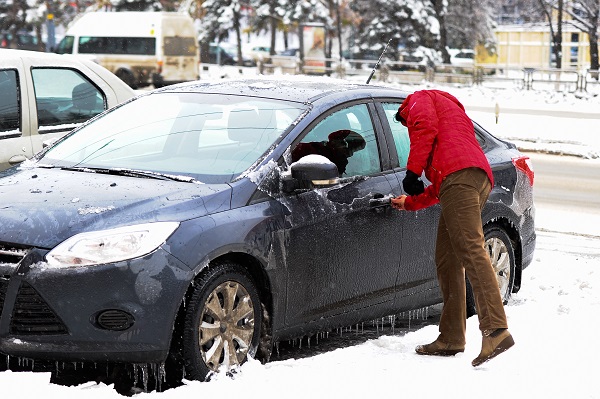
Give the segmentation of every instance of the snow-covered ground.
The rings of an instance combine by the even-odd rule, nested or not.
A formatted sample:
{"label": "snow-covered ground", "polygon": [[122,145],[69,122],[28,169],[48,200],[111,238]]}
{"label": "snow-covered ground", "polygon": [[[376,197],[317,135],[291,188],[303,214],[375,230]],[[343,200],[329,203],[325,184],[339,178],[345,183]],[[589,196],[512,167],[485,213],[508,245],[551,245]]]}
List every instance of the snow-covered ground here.
{"label": "snow-covered ground", "polygon": [[[437,326],[432,325],[401,335],[384,332],[378,337],[360,344],[301,359],[276,360],[264,365],[252,360],[246,363],[234,379],[221,375],[209,383],[188,382],[183,386],[160,393],[153,392],[137,394],[141,398],[170,398],[243,396],[249,398],[319,398],[400,397],[487,398],[600,398],[600,343],[596,318],[600,311],[600,225],[573,208],[568,221],[562,212],[538,207],[537,217],[538,237],[534,262],[524,272],[521,292],[515,294],[506,308],[510,329],[516,343],[509,351],[478,368],[473,368],[470,363],[480,350],[481,340],[476,318],[468,319],[467,345],[465,353],[448,358],[418,356],[413,350],[416,345],[433,341],[437,336]],[[475,88],[440,88],[454,93],[465,105],[470,115],[498,136],[518,142],[521,148],[577,155],[589,162],[600,162],[599,98],[580,99],[572,95],[512,90],[494,91]],[[110,386],[90,382],[76,387],[67,387],[49,384],[50,374],[1,372],[0,377],[0,392],[3,398],[121,398]],[[570,233],[556,233],[555,225],[562,222],[571,224]],[[500,109],[498,124],[494,123],[496,102]]]}

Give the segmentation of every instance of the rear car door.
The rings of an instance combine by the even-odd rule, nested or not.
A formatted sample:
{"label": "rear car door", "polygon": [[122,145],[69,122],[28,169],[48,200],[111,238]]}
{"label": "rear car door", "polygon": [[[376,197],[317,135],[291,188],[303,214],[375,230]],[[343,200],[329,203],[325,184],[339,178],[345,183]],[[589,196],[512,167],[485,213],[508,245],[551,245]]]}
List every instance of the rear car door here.
{"label": "rear car door", "polygon": [[107,100],[105,95],[89,78],[79,71],[73,68],[50,66],[36,66],[30,68],[33,91],[30,95],[30,113],[32,131],[37,130],[38,135],[32,135],[32,141],[34,152],[40,151],[45,143],[60,137],[69,132],[83,122],[104,111],[107,107]]}
{"label": "rear car door", "polygon": [[[418,297],[429,296],[437,298],[440,294],[437,285],[434,257],[437,226],[440,214],[439,204],[434,206],[414,212],[410,211],[400,212],[402,220],[402,234],[400,238],[402,242],[402,250],[397,278],[398,290],[396,305],[401,310],[414,308],[412,304]],[[402,101],[401,98],[377,101],[376,106],[382,122],[384,131],[389,143],[390,160],[400,187],[406,173],[406,166],[410,149],[410,141],[407,128],[395,120],[395,115]],[[401,190],[397,195],[405,193]]]}
{"label": "rear car door", "polygon": [[340,106],[307,130],[291,148],[292,162],[301,156],[293,155],[304,146],[301,155],[307,155],[311,148],[321,155],[328,153],[322,148],[341,131],[351,131],[357,142],[347,143],[347,147],[354,146],[346,164],[339,160],[331,160],[344,168],[341,183],[332,187],[309,190],[284,197],[283,202],[288,211],[286,223],[286,260],[287,284],[286,324],[293,325],[318,321],[323,318],[345,314],[349,317],[365,317],[390,310],[394,297],[400,250],[401,225],[390,207],[372,207],[369,200],[390,194],[397,189],[397,178],[391,173],[386,172],[388,161],[385,155],[381,157],[381,141],[379,121],[375,118],[373,105],[370,101]]}

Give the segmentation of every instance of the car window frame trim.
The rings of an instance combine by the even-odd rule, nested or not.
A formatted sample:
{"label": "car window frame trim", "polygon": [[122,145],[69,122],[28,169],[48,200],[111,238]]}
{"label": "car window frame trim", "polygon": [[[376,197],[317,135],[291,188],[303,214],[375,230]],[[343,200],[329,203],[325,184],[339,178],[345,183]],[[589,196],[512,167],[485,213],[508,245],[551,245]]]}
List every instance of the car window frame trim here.
{"label": "car window frame trim", "polygon": [[390,162],[390,169],[396,172],[406,170],[406,167],[401,167],[399,162],[398,153],[391,129],[389,124],[383,124],[383,119],[388,120],[382,103],[398,103],[400,104],[404,101],[405,97],[386,97],[376,97],[374,103],[376,109],[379,114],[379,118],[382,124],[382,130],[386,140],[388,155]]}
{"label": "car window frame trim", "polygon": [[322,113],[303,129],[294,139],[286,149],[285,153],[296,145],[318,124],[332,114],[342,109],[357,105],[365,105],[369,114],[370,119],[374,130],[374,134],[376,138],[378,149],[378,154],[380,162],[380,171],[374,173],[369,175],[365,175],[345,177],[340,178],[340,182],[342,182],[360,177],[364,177],[384,175],[390,172],[388,155],[382,152],[382,145],[381,122],[374,117],[379,116],[374,113],[374,97],[364,97],[359,99],[355,99],[334,105],[336,106],[327,108],[326,113]]}

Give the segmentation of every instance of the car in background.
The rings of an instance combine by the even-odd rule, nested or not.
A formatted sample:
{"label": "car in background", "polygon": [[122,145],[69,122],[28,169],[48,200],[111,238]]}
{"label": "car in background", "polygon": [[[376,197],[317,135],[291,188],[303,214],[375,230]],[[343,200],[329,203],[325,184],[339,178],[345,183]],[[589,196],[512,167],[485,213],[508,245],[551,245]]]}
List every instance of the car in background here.
{"label": "car in background", "polygon": [[[408,93],[392,88],[326,79],[296,80],[253,79],[185,83],[147,92],[85,124],[23,165],[0,174],[0,289],[3,305],[0,317],[0,352],[10,357],[69,362],[110,362],[165,365],[165,375],[206,381],[213,373],[232,371],[249,357],[267,360],[277,343],[442,302],[433,260],[439,205],[416,212],[398,212],[390,207],[390,197],[401,195],[410,145],[407,129],[393,118]],[[533,191],[533,172],[526,157],[512,144],[496,138],[475,123],[473,132],[491,164],[496,181],[482,215],[486,244],[504,301],[521,287],[523,269],[532,262],[535,243]]]}
{"label": "car in background", "polygon": [[188,13],[173,12],[133,11],[107,12],[96,11],[79,14],[73,21],[54,51],[60,54],[71,54],[92,59],[113,73],[135,90],[152,85],[156,88],[185,81],[199,80],[199,52],[194,21]]}
{"label": "car in background", "polygon": [[8,31],[2,31],[0,34],[0,48],[11,49],[15,49],[37,51],[45,51],[45,44],[38,40],[37,36],[27,32],[23,31],[18,31],[17,33],[13,33]]}
{"label": "car in background", "polygon": [[44,148],[44,142],[55,140],[87,120],[109,108],[135,96],[135,92],[122,81],[109,71],[92,61],[71,56],[20,50],[0,49],[0,119],[0,171],[24,161]]}
{"label": "car in background", "polygon": [[[209,46],[208,61],[204,61],[204,57],[200,57],[202,62],[208,62],[209,64],[228,65],[234,66],[238,65],[237,49],[233,46],[229,46],[224,44],[219,44],[211,43]],[[250,57],[243,56],[243,66],[250,67],[257,65]]]}
{"label": "car in background", "polygon": [[270,50],[270,46],[252,46],[247,53],[248,57],[254,61],[256,63],[259,61],[265,62],[271,58]]}
{"label": "car in background", "polygon": [[289,48],[279,52],[278,55],[284,56],[288,56],[295,57],[299,55],[299,48]]}
{"label": "car in background", "polygon": [[291,48],[281,51],[276,55],[271,56],[271,62],[274,66],[284,68],[285,71],[295,71],[298,65],[299,49],[297,48]]}
{"label": "car in background", "polygon": [[473,50],[465,49],[458,50],[456,49],[449,50],[450,56],[450,61],[451,65],[459,67],[470,68],[474,66],[475,53]]}

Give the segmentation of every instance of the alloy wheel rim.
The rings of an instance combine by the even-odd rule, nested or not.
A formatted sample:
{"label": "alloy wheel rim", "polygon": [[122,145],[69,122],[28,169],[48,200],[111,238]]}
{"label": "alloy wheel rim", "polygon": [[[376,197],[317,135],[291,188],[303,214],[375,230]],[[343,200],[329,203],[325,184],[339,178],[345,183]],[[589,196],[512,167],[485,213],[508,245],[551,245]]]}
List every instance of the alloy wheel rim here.
{"label": "alloy wheel rim", "polygon": [[504,242],[500,239],[495,237],[486,240],[486,246],[491,262],[495,274],[497,279],[501,295],[503,299],[506,298],[509,287],[511,275],[511,268],[510,257],[508,249]]}
{"label": "alloy wheel rim", "polygon": [[202,357],[207,367],[213,371],[218,371],[223,367],[227,370],[240,364],[244,361],[251,346],[254,330],[254,307],[250,296],[244,286],[234,281],[228,281],[221,284],[213,290],[205,301],[201,316],[199,330],[199,345]]}

